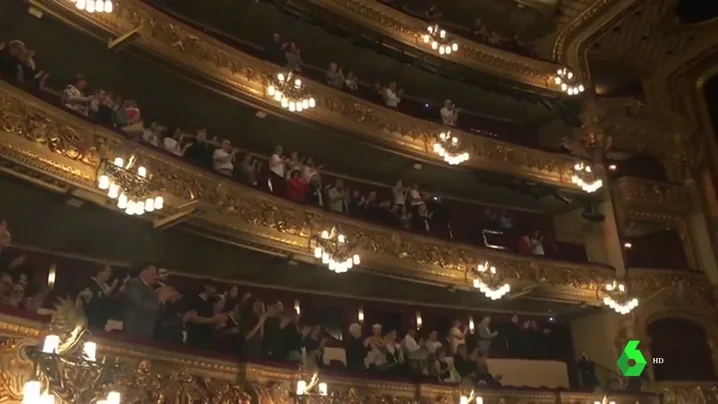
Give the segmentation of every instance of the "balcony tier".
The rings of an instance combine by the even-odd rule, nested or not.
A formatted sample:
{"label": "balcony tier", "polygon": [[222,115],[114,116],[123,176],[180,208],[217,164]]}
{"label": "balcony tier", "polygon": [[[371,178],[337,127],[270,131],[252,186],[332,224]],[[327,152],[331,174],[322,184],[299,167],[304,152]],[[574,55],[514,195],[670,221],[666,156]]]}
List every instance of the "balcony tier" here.
{"label": "balcony tier", "polygon": [[[131,0],[123,2],[112,15],[80,13],[71,3],[39,0],[34,5],[65,20],[69,20],[104,37],[107,32],[119,36],[139,27],[139,35],[134,44],[194,74],[199,74],[228,89],[241,92],[251,102],[273,111],[287,113],[265,94],[267,78],[276,74],[279,69],[270,63],[251,57],[140,2]],[[413,118],[359,99],[348,94],[316,83],[308,83],[307,87],[317,101],[317,107],[301,114],[308,119],[336,128],[370,142],[416,158],[438,164],[445,164],[431,149],[433,137],[447,129],[443,126]],[[577,190],[571,179],[574,157],[541,151],[455,130],[451,130],[468,148],[472,158],[464,166],[471,168],[492,171]],[[296,119],[296,115],[291,114],[290,119]]]}

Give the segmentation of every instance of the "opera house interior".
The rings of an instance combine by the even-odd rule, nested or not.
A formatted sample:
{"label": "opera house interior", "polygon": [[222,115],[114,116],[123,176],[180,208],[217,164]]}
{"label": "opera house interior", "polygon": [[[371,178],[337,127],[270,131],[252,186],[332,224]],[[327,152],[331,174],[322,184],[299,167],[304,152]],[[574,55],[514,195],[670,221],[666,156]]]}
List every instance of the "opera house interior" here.
{"label": "opera house interior", "polygon": [[0,10],[0,403],[38,404],[718,404],[718,46],[718,3],[702,0],[496,0],[437,2],[420,0],[2,0]]}

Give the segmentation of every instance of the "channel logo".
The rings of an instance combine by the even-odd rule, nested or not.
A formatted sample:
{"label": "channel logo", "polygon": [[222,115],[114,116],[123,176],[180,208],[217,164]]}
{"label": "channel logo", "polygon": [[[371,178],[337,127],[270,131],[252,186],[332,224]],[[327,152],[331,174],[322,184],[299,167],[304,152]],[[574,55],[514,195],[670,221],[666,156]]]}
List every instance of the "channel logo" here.
{"label": "channel logo", "polygon": [[[641,375],[647,364],[647,361],[639,349],[638,351],[639,340],[629,340],[616,363],[623,376],[628,377],[636,377]],[[661,358],[654,358],[654,363],[658,359],[662,362]],[[633,364],[629,363],[633,360]]]}

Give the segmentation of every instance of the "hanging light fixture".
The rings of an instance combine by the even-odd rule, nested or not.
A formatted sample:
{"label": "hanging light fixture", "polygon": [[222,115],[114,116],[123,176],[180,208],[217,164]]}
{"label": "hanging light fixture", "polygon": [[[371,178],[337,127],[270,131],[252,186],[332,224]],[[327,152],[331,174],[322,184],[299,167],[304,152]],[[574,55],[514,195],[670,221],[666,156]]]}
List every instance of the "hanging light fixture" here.
{"label": "hanging light fixture", "polygon": [[478,265],[475,273],[475,277],[473,281],[473,287],[477,289],[481,292],[488,298],[492,300],[498,300],[510,292],[510,285],[507,283],[502,281],[497,273],[497,269],[487,261],[487,262]]}
{"label": "hanging light fixture", "polygon": [[592,193],[603,187],[603,182],[600,178],[596,178],[596,174],[590,166],[582,162],[579,162],[574,167],[574,173],[571,179],[573,183],[580,187],[584,191],[588,193]]}
{"label": "hanging light fixture", "polygon": [[484,401],[482,397],[478,395],[476,391],[472,390],[469,394],[462,394],[460,395],[459,404],[484,404]]}
{"label": "hanging light fixture", "polygon": [[285,74],[279,72],[275,77],[271,77],[268,81],[266,92],[268,96],[278,103],[284,108],[292,112],[301,112],[316,107],[316,101],[308,92],[303,84],[301,79],[295,76],[294,72],[291,71]]}
{"label": "hanging light fixture", "polygon": [[314,247],[314,256],[335,273],[342,273],[346,272],[354,266],[361,263],[359,254],[354,253],[354,243],[350,243],[346,236],[340,233],[336,227],[333,227],[329,230],[325,230],[320,233],[318,237],[313,237]]}
{"label": "hanging light fixture", "polygon": [[451,135],[450,131],[440,133],[435,142],[433,147],[433,151],[443,158],[445,162],[451,165],[459,165],[469,160],[469,153],[462,148],[460,140],[456,137]]}
{"label": "hanging light fixture", "polygon": [[134,170],[136,159],[132,155],[126,163],[122,157],[116,157],[111,161],[107,159],[101,160],[98,170],[97,179],[97,188],[107,192],[108,197],[117,200],[117,207],[129,215],[138,215],[163,209],[164,201],[162,196],[151,196],[149,189],[151,179],[147,169],[141,165]]}
{"label": "hanging light fixture", "polygon": [[112,0],[68,0],[72,3],[79,9],[86,12],[91,13],[112,13],[114,9],[114,5]]}
{"label": "hanging light fixture", "polygon": [[[40,346],[25,347],[27,356],[34,364],[34,372],[32,378],[23,385],[22,404],[53,404],[58,397],[63,403],[82,403],[121,404],[120,393],[110,388],[121,369],[117,362],[109,362],[102,358],[97,358],[97,346],[94,342],[85,340],[86,333],[86,322],[78,321],[74,323],[66,321],[83,315],[81,307],[77,306],[73,300],[62,299],[56,304],[49,332]],[[57,323],[61,324],[57,329],[62,330],[62,338],[53,332]]]}
{"label": "hanging light fixture", "polygon": [[604,285],[604,294],[603,303],[618,313],[624,315],[629,313],[639,305],[639,302],[637,298],[630,298],[626,285],[622,282],[615,280]]}
{"label": "hanging light fixture", "polygon": [[423,34],[422,38],[424,43],[430,46],[430,47],[441,55],[449,55],[458,51],[458,44],[450,40],[446,31],[442,29],[436,24],[427,27],[427,33]]}
{"label": "hanging light fixture", "polygon": [[555,84],[560,87],[563,92],[571,96],[574,96],[583,93],[585,89],[583,85],[577,82],[577,76],[573,72],[566,68],[563,68],[558,70],[554,79]]}

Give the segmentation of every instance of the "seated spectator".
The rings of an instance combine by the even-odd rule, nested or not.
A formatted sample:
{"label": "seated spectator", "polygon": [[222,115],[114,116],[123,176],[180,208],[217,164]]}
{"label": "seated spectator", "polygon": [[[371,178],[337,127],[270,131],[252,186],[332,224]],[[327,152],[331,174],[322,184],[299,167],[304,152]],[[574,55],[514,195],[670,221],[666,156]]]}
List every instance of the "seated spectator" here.
{"label": "seated spectator", "polygon": [[198,130],[194,140],[185,150],[183,155],[186,160],[191,163],[203,167],[208,168],[212,167],[213,159],[214,147],[207,142],[207,132],[205,128]]}
{"label": "seated spectator", "polygon": [[302,340],[302,346],[305,348],[306,356],[314,359],[321,366],[323,363],[324,348],[329,338],[321,335],[321,326],[316,325],[311,328],[310,333]]}
{"label": "seated spectator", "polygon": [[347,365],[347,369],[351,371],[357,371],[366,369],[365,359],[367,355],[368,351],[362,339],[362,335],[361,324],[355,323],[349,326],[349,335],[345,338],[344,345],[346,353]]}
{"label": "seated spectator", "polygon": [[143,122],[142,141],[155,147],[158,147],[161,141],[164,137],[165,128],[161,125],[157,123],[148,120]]}
{"label": "seated spectator", "polygon": [[342,68],[340,68],[336,63],[332,62],[329,64],[329,68],[326,74],[326,80],[329,85],[333,87],[338,89],[342,89],[345,79]]}
{"label": "seated spectator", "polygon": [[403,94],[403,89],[397,90],[397,86],[395,82],[391,81],[388,86],[381,89],[381,95],[384,101],[386,106],[392,108],[397,108],[399,103],[401,102],[401,98]]}
{"label": "seated spectator", "polygon": [[287,191],[287,196],[293,201],[301,203],[305,202],[306,195],[308,188],[308,183],[304,181],[304,180],[298,171],[293,171],[292,176],[290,180],[286,185]]}
{"label": "seated spectator", "polygon": [[10,291],[6,296],[2,297],[1,303],[7,306],[15,308],[21,308],[25,298],[25,287],[19,283],[15,283],[11,286]]}
{"label": "seated spectator", "polygon": [[213,167],[214,171],[222,175],[230,177],[233,175],[234,167],[235,152],[232,148],[230,140],[224,139],[221,144],[222,145],[213,152]]}
{"label": "seated spectator", "polygon": [[268,53],[271,59],[276,63],[282,64],[285,60],[285,53],[287,45],[282,41],[279,33],[275,33],[272,35],[272,39],[268,48]]}
{"label": "seated spectator", "polygon": [[500,379],[502,379],[501,375],[494,376],[489,372],[487,356],[482,354],[478,354],[476,361],[477,363],[475,375],[476,383],[479,385],[484,385],[492,387],[500,387],[501,385]]}
{"label": "seated spectator", "polygon": [[431,359],[431,363],[429,372],[432,376],[436,377],[441,381],[446,381],[451,382],[460,380],[459,375],[454,376],[455,372],[453,367],[450,362],[443,347],[439,347],[436,352],[436,353]]}
{"label": "seated spectator", "polygon": [[254,159],[250,153],[246,153],[243,157],[239,167],[240,171],[240,180],[249,185],[253,186],[257,186],[258,182],[257,178],[261,167],[261,163],[258,159]]}
{"label": "seated spectator", "polygon": [[297,171],[302,172],[304,166],[304,162],[305,158],[304,157],[300,158],[298,153],[296,150],[291,152],[289,158],[283,158],[284,160],[283,164],[284,170],[284,176],[287,180],[291,179],[291,173],[296,170]]}
{"label": "seated spectator", "polygon": [[290,42],[288,46],[285,47],[284,57],[288,68],[297,72],[301,72],[301,66],[303,63],[300,53],[300,49],[298,47],[295,42]]}
{"label": "seated spectator", "polygon": [[476,364],[470,357],[468,353],[467,346],[464,344],[457,346],[457,351],[454,357],[454,367],[456,371],[462,380],[466,378],[471,377],[475,374],[476,370]]}
{"label": "seated spectator", "polygon": [[380,223],[393,227],[398,225],[398,217],[392,207],[390,200],[384,200],[379,203],[375,210],[371,215]]}
{"label": "seated spectator", "polygon": [[[106,123],[110,123],[112,117],[102,116],[102,107],[106,104],[107,100],[107,93],[103,90],[97,88],[94,93],[89,102],[88,112],[88,116],[101,122]],[[110,120],[107,119],[110,118]]]}
{"label": "seated spectator", "polygon": [[346,88],[352,92],[354,92],[358,90],[358,80],[356,76],[354,75],[353,71],[349,70],[345,78],[345,83]]}
{"label": "seated spectator", "polygon": [[82,115],[88,116],[88,110],[90,102],[90,98],[86,96],[84,92],[87,86],[87,81],[83,75],[76,75],[73,82],[66,87],[62,94],[62,103],[67,108],[73,110]]}
{"label": "seated spectator", "polygon": [[329,187],[327,191],[328,203],[329,209],[334,212],[341,213],[346,212],[346,204],[348,200],[348,196],[347,191],[344,187],[344,183],[342,179],[337,179],[334,185]]}
{"label": "seated spectator", "polygon": [[368,219],[375,220],[377,219],[376,214],[378,206],[377,195],[376,191],[370,191],[364,199],[361,205],[361,209],[360,214],[364,217]]}
{"label": "seated spectator", "polygon": [[120,108],[116,112],[115,118],[116,126],[128,135],[132,137],[138,137],[142,135],[144,127],[139,108],[134,100],[125,100]]}
{"label": "seated spectator", "polygon": [[455,106],[451,101],[447,99],[444,104],[440,111],[440,116],[443,124],[450,126],[455,126],[458,118],[458,114],[460,109]]}

